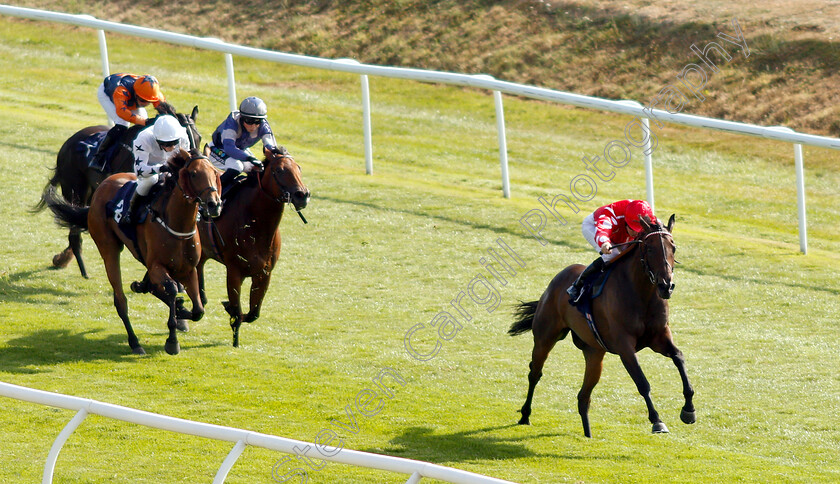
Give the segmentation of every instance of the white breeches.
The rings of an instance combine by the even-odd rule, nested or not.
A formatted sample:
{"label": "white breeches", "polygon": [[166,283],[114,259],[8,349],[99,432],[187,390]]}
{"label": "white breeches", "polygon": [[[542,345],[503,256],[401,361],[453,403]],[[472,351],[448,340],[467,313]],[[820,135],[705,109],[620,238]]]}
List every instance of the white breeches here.
{"label": "white breeches", "polygon": [[[129,127],[131,123],[117,116],[116,107],[112,100],[106,95],[104,88],[104,84],[100,84],[97,93],[97,99],[112,123],[118,125]],[[145,108],[139,107],[131,112],[139,116],[144,118],[148,118],[147,112]]]}
{"label": "white breeches", "polygon": [[247,167],[244,162],[229,156],[222,158],[212,151],[213,146],[212,142],[207,144],[211,147],[210,158],[211,162],[218,168],[225,172],[228,169],[233,169],[239,172],[243,172],[244,171],[249,172],[252,166],[249,162]]}
{"label": "white breeches", "polygon": [[[591,245],[600,253],[600,246],[595,239],[596,232],[596,228],[593,214],[589,214],[582,222],[582,232],[585,239]],[[608,262],[616,257],[621,251],[618,249],[614,248],[607,254],[602,254],[601,256],[604,262]]]}
{"label": "white breeches", "polygon": [[154,185],[158,182],[159,178],[159,174],[154,174],[147,176],[139,176],[137,180],[137,186],[136,193],[141,196],[145,196],[148,195]]}

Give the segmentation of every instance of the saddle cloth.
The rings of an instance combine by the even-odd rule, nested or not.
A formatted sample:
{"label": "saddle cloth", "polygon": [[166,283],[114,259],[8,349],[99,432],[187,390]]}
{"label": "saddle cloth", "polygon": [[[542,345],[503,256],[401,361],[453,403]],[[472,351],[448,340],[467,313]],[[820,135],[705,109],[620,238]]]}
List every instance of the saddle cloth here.
{"label": "saddle cloth", "polygon": [[570,304],[578,309],[586,319],[589,326],[592,330],[600,344],[606,348],[595,326],[595,322],[592,310],[592,304],[594,299],[601,295],[605,285],[614,268],[614,264],[608,264],[603,271],[588,276],[584,281],[581,291],[581,296],[576,303],[570,299]]}
{"label": "saddle cloth", "polygon": [[[88,166],[89,166],[95,155],[99,146],[105,138],[108,131],[102,131],[93,134],[82,140],[78,141],[76,148],[78,152],[82,153]],[[110,161],[115,151],[119,147],[119,143],[115,143],[105,151],[105,164],[103,168],[104,173],[110,172]]]}

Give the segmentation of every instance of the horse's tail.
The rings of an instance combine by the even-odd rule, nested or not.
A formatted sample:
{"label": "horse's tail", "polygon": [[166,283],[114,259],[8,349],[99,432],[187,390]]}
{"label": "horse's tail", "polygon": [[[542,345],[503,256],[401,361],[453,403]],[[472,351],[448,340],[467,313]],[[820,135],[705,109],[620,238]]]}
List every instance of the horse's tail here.
{"label": "horse's tail", "polygon": [[56,186],[59,184],[59,178],[58,171],[57,167],[52,169],[53,175],[51,179],[47,183],[42,191],[42,195],[38,203],[32,207],[29,211],[31,213],[38,213],[42,211],[46,208],[47,204],[46,198],[48,191],[53,190],[54,192]]}
{"label": "horse's tail", "polygon": [[513,336],[519,335],[532,330],[533,323],[536,310],[539,301],[533,301],[529,302],[522,302],[521,304],[517,305],[514,311],[514,316],[518,319],[510,328],[507,333]]}
{"label": "horse's tail", "polygon": [[84,230],[88,230],[88,217],[89,207],[82,207],[72,204],[64,199],[63,197],[59,196],[54,187],[48,186],[43,193],[41,203],[50,208],[54,215],[56,221],[60,226],[68,228],[75,228]]}

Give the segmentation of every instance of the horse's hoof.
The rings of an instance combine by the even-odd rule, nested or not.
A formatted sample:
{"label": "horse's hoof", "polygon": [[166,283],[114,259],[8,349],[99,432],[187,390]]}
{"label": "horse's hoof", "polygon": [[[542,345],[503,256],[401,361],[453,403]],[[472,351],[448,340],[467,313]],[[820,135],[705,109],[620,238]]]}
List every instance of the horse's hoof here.
{"label": "horse's hoof", "polygon": [[145,355],[146,353],[142,346],[138,346],[134,348],[132,348],[132,352],[137,355]]}
{"label": "horse's hoof", "polygon": [[523,417],[516,423],[519,425],[530,425],[530,422],[528,417]]}
{"label": "horse's hoof", "polygon": [[180,306],[176,306],[175,315],[176,319],[180,320],[193,319],[193,312],[187,309],[181,304]]}
{"label": "horse's hoof", "polygon": [[165,350],[168,354],[173,355],[177,355],[180,351],[180,346],[178,342],[172,343],[166,342],[165,345]]}
{"label": "horse's hoof", "polygon": [[176,319],[176,329],[179,331],[184,332],[188,332],[189,330],[189,325],[186,319]]}
{"label": "horse's hoof", "polygon": [[130,285],[130,290],[135,293],[146,293],[147,291],[145,286],[142,282],[138,281],[133,281]]}
{"label": "horse's hoof", "polygon": [[665,424],[663,422],[660,422],[653,424],[652,431],[652,433],[656,434],[661,433],[669,433],[669,431]]}
{"label": "horse's hoof", "polygon": [[68,249],[58,254],[53,257],[52,262],[53,266],[57,268],[65,268],[74,257],[72,251]]}
{"label": "horse's hoof", "polygon": [[684,408],[681,412],[680,417],[682,422],[686,424],[692,424],[696,422],[696,418],[695,411],[686,411]]}
{"label": "horse's hoof", "polygon": [[259,316],[253,314],[249,312],[249,313],[244,316],[243,318],[243,322],[247,323],[251,323],[257,320]]}

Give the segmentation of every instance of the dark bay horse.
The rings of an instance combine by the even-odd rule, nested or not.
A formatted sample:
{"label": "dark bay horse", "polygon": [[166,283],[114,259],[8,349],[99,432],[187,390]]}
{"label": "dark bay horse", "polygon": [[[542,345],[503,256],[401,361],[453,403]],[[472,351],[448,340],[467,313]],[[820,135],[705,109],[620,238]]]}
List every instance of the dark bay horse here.
{"label": "dark bay horse", "polygon": [[200,298],[196,268],[201,251],[201,244],[196,232],[196,219],[200,205],[212,216],[219,216],[221,209],[219,172],[207,159],[194,151],[190,154],[182,149],[169,163],[172,170],[177,170],[177,175],[168,177],[159,195],[152,204],[152,211],[142,224],[137,225],[137,246],[128,238],[113,219],[106,214],[106,205],[124,184],[137,178],[134,174],[126,173],[112,175],[102,182],[94,193],[89,207],[75,206],[60,198],[52,188],[45,196],[46,203],[56,216],[57,221],[62,225],[80,230],[88,230],[103,259],[109,281],[113,289],[115,307],[126,328],[129,346],[135,354],[145,354],[129,322],[127,300],[122,285],[119,254],[126,245],[136,259],[146,265],[150,291],[169,307],[168,329],[170,333],[165,345],[166,353],[177,354],[180,350],[176,334],[176,317],[184,317],[176,312],[176,299],[178,282],[184,286],[193,304],[190,319],[197,321],[204,315],[204,307]]}
{"label": "dark bay horse", "polygon": [[[99,125],[84,128],[67,139],[59,150],[52,178],[47,183],[44,189],[44,193],[56,186],[60,186],[63,198],[69,203],[81,206],[90,204],[91,198],[95,189],[109,174],[115,173],[132,172],[134,167],[134,159],[131,144],[142,126],[132,126],[123,136],[119,142],[109,163],[110,168],[107,174],[89,167],[85,154],[77,149],[79,142],[96,133],[108,131],[109,126]],[[55,267],[64,268],[75,257],[83,277],[88,278],[84,262],[81,256],[82,238],[79,229],[71,228],[68,238],[68,247],[54,256],[52,262]],[[172,105],[165,102],[157,107],[158,114],[169,114],[175,116],[187,130],[192,149],[200,145],[201,137],[196,128],[195,122],[198,112],[198,106],[195,106],[189,116],[177,112]],[[41,201],[33,208],[32,212],[39,212],[46,207],[43,196]]]}
{"label": "dark bay horse", "polygon": [[653,433],[669,432],[654,407],[650,397],[650,386],[637,360],[636,353],[645,347],[672,359],[681,377],[685,402],[680,415],[682,421],[688,424],[695,423],[695,410],[692,402],[694,391],[687,377],[683,354],[674,344],[668,322],[668,301],[674,288],[673,275],[675,245],[671,233],[675,221],[672,214],[667,227],[641,219],[643,230],[626,253],[612,262],[614,268],[600,296],[593,301],[593,312],[596,335],[579,311],[569,304],[566,290],[583,270],[584,266],[577,264],[568,267],[555,276],[539,300],[520,304],[516,313],[519,318],[508,331],[513,336],[533,330],[534,344],[528,377],[529,388],[519,424],[528,424],[534,390],[541,377],[545,360],[557,341],[564,339],[571,330],[574,344],[583,352],[585,359],[585,372],[583,384],[578,394],[578,408],[586,437],[591,437],[588,415],[591,392],[601,377],[603,357],[607,351],[618,355],[646,403]]}
{"label": "dark bay horse", "polygon": [[[269,285],[272,271],[278,259],[281,247],[281,237],[279,227],[286,203],[291,203],[297,212],[306,207],[310,197],[310,192],[302,181],[300,167],[287,152],[265,150],[264,171],[251,173],[232,199],[226,200],[224,210],[221,216],[211,221],[202,220],[198,225],[202,246],[201,258],[197,268],[202,301],[206,303],[203,268],[208,259],[214,259],[226,267],[226,276],[228,300],[223,304],[230,317],[234,347],[239,346],[239,329],[242,322],[254,322],[259,316],[261,305]],[[240,300],[240,295],[243,279],[251,277],[250,299],[250,311],[243,316]]]}

